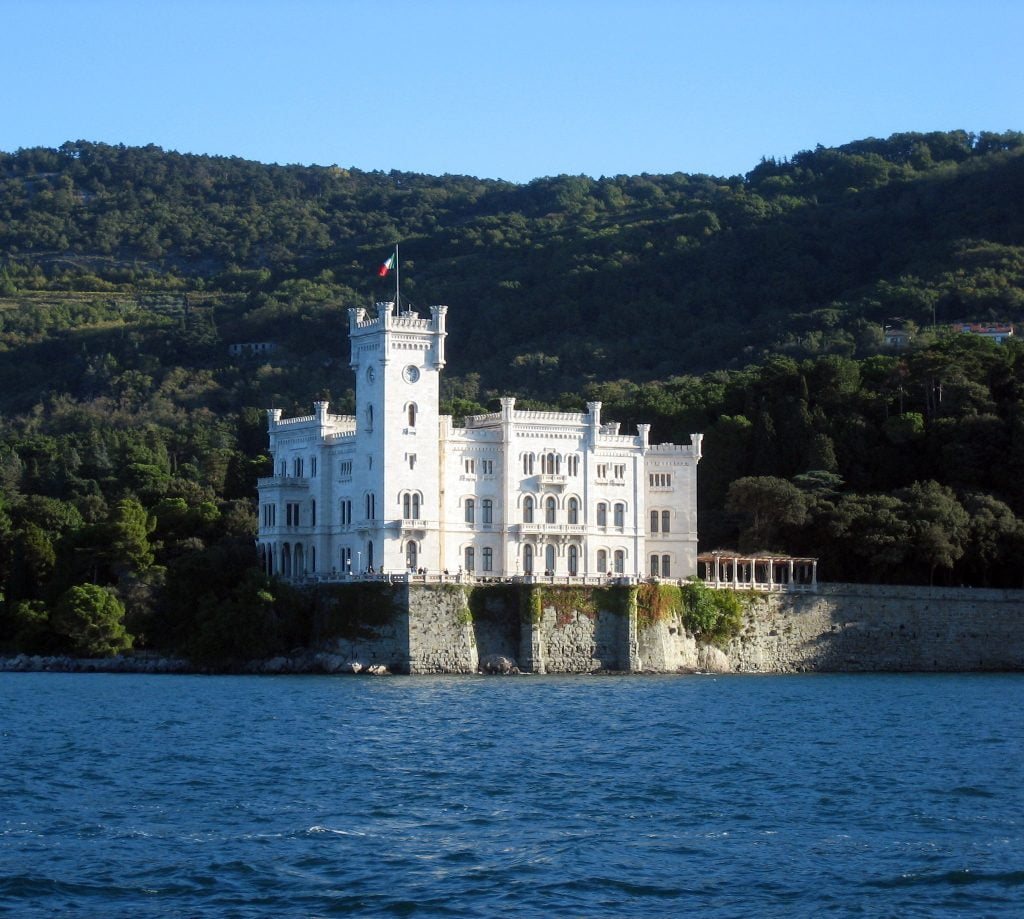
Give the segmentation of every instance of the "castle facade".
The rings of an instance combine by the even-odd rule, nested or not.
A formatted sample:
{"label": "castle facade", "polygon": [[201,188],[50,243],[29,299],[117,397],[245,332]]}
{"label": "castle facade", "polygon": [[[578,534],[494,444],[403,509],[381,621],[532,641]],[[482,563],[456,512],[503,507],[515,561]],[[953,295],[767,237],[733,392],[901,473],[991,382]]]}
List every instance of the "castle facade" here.
{"label": "castle facade", "polygon": [[362,309],[349,309],[351,365],[356,377],[356,415],[331,415],[326,402],[316,402],[313,415],[285,419],[280,410],[269,410],[269,444],[274,474],[259,481],[258,551],[265,570],[291,580],[340,578],[366,573],[445,572],[483,578],[550,575],[575,578],[655,576],[677,578],[697,574],[696,474],[702,435],[693,434],[689,445],[649,444],[649,425],[639,425],[637,435],[620,434],[618,423],[602,421],[600,402],[589,402],[585,414],[516,410],[514,398],[502,398],[499,412],[465,418],[462,428],[439,412],[439,376],[445,364],[446,306],[431,306],[429,320],[381,302],[373,319]]}

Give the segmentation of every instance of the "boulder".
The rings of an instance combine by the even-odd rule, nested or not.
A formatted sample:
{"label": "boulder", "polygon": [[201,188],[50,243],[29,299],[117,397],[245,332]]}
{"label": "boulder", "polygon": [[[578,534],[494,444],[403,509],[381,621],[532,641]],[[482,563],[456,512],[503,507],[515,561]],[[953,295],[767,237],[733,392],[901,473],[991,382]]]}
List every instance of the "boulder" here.
{"label": "boulder", "polygon": [[480,671],[487,674],[509,674],[518,672],[516,661],[506,656],[498,654],[493,654],[481,659],[479,667]]}
{"label": "boulder", "polygon": [[701,645],[698,652],[698,668],[709,673],[726,673],[731,672],[731,665],[727,656],[721,649],[711,645]]}

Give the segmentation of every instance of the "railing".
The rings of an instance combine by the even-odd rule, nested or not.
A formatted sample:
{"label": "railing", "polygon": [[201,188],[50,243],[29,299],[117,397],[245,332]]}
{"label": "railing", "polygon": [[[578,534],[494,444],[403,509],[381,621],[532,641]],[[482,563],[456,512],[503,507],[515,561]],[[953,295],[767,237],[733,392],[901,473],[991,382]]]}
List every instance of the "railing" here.
{"label": "railing", "polygon": [[637,583],[644,579],[623,575],[604,576],[538,575],[507,575],[460,572],[454,574],[444,573],[385,572],[356,574],[333,572],[313,575],[291,576],[291,582],[299,584],[372,582],[398,584],[509,584],[513,583],[532,584],[545,584],[557,586],[570,586],[589,585],[594,586],[627,585]]}
{"label": "railing", "polygon": [[309,481],[308,477],[286,476],[275,475],[258,479],[258,487],[285,486],[297,486],[308,487]]}
{"label": "railing", "polygon": [[540,523],[520,523],[522,524],[513,525],[512,529],[524,534],[528,533],[547,534],[582,534],[586,533],[587,529],[586,525],[580,524]]}

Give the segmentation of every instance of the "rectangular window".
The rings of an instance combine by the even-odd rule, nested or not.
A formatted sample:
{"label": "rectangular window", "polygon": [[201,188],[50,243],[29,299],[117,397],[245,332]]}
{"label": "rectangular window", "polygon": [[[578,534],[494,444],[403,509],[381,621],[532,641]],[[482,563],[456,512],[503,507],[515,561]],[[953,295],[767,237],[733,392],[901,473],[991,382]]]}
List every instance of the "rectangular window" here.
{"label": "rectangular window", "polygon": [[658,511],[652,510],[650,513],[650,531],[652,534],[658,532],[658,526],[659,516]]}
{"label": "rectangular window", "polygon": [[475,567],[475,551],[473,547],[467,547],[464,552],[465,570],[470,573],[474,571]]}
{"label": "rectangular window", "polygon": [[597,504],[597,525],[602,527],[607,526],[607,506],[604,502]]}
{"label": "rectangular window", "polygon": [[317,477],[317,457],[310,457],[310,477]]}
{"label": "rectangular window", "polygon": [[481,460],[481,470],[482,474],[487,475],[493,475],[493,460]]}
{"label": "rectangular window", "polygon": [[597,464],[597,477],[599,480],[608,478],[608,468],[607,464]]}
{"label": "rectangular window", "polygon": [[351,477],[352,473],[353,464],[351,460],[347,461],[340,462],[339,473],[342,478]]}
{"label": "rectangular window", "polygon": [[625,477],[626,466],[623,464],[615,464],[614,467],[614,478],[618,480],[624,479]]}
{"label": "rectangular window", "polygon": [[417,454],[408,454],[409,467],[412,471],[415,467],[417,459]]}
{"label": "rectangular window", "polygon": [[464,459],[464,469],[466,474],[475,474],[475,459]]}
{"label": "rectangular window", "polygon": [[614,505],[614,526],[619,527],[624,527],[624,523],[625,505],[618,503]]}
{"label": "rectangular window", "polygon": [[467,499],[465,502],[465,522],[471,524],[475,521],[475,499]]}
{"label": "rectangular window", "polygon": [[493,569],[493,549],[487,547],[482,550],[482,570],[486,572],[491,572]]}
{"label": "rectangular window", "polygon": [[668,534],[670,531],[670,512],[666,510],[661,513],[661,525],[662,533]]}
{"label": "rectangular window", "polygon": [[490,499],[484,499],[482,502],[482,522],[485,524],[493,524],[493,501]]}

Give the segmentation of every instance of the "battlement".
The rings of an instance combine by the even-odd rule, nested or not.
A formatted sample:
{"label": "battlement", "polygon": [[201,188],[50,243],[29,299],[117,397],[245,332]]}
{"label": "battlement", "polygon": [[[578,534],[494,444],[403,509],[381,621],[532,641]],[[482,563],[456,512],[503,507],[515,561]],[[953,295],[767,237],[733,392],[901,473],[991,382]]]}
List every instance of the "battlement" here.
{"label": "battlement", "polygon": [[691,443],[686,445],[664,443],[650,446],[647,456],[684,456],[700,459],[703,434],[691,434]]}

